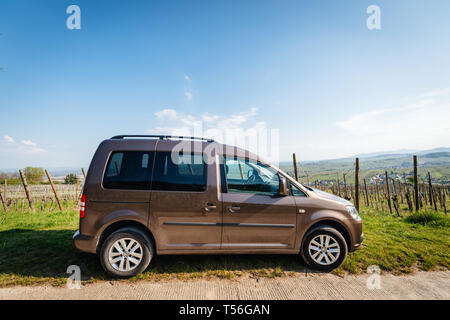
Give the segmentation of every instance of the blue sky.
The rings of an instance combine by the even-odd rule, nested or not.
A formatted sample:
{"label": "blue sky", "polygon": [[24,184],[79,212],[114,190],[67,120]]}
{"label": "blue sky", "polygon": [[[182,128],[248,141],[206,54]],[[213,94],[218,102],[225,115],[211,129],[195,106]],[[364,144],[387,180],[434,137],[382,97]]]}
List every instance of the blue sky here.
{"label": "blue sky", "polygon": [[[450,145],[450,18],[450,2],[445,0],[423,1],[285,1],[114,1],[54,0],[40,1],[2,0],[0,4],[0,79],[0,169],[37,165],[47,167],[86,166],[100,141],[116,134],[183,133],[201,123],[204,128],[226,128],[239,135],[257,128],[279,131],[279,159],[288,160],[295,151],[299,160],[336,158],[361,153],[400,149],[424,149]],[[68,30],[66,7],[76,3],[81,9],[81,30]],[[381,30],[367,30],[367,6],[375,4],[381,8]]]}

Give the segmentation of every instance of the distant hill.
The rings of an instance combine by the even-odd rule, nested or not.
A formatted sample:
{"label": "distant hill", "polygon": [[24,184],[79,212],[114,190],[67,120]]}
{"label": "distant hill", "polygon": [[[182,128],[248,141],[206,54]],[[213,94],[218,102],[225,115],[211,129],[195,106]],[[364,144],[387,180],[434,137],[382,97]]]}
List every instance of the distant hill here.
{"label": "distant hill", "polygon": [[[432,173],[432,176],[440,181],[445,181],[450,180],[450,148],[436,148],[434,149],[420,151],[402,150],[384,153],[380,152],[355,156],[346,158],[326,160],[298,162],[298,169],[301,175],[307,176],[312,180],[316,179],[323,180],[331,180],[336,179],[336,174],[347,172],[351,175],[354,170],[355,157],[360,157],[360,168],[362,178],[381,173],[385,171],[406,175],[412,174],[413,166],[413,154],[418,156],[419,175],[425,177],[428,172]],[[293,174],[293,166],[292,162],[281,162],[279,167],[291,175]]]}
{"label": "distant hill", "polygon": [[372,153],[358,154],[355,155],[354,158],[358,157],[361,158],[383,157],[397,156],[408,155],[420,155],[439,152],[450,152],[450,147],[438,147],[440,148],[435,148],[426,150],[422,150],[402,149],[393,151],[379,152]]}

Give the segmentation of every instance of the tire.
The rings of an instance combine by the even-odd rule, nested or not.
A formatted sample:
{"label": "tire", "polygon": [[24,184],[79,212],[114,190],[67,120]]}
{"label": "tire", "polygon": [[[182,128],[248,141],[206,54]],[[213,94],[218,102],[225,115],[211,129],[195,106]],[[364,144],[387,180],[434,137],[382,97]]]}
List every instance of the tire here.
{"label": "tire", "polygon": [[100,253],[100,260],[103,268],[110,276],[124,278],[131,277],[141,273],[147,268],[154,255],[154,247],[152,242],[146,234],[137,228],[127,227],[113,232],[103,243]]}
{"label": "tire", "polygon": [[[320,271],[328,272],[340,266],[344,262],[348,251],[347,244],[342,234],[335,229],[327,225],[321,225],[307,233],[304,239],[302,247],[301,254],[306,263],[313,269]],[[328,247],[325,246],[328,238]]]}

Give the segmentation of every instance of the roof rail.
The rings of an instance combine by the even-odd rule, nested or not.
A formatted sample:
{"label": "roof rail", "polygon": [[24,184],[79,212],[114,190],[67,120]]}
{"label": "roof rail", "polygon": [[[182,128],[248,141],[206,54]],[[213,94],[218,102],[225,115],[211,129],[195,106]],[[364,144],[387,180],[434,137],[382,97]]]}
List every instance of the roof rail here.
{"label": "roof rail", "polygon": [[202,138],[198,137],[186,136],[182,136],[162,135],[118,135],[110,138],[110,139],[114,139],[135,138],[157,138],[161,140],[170,139],[178,139],[183,140],[181,139],[195,140],[199,140],[209,142],[216,142],[212,139]]}

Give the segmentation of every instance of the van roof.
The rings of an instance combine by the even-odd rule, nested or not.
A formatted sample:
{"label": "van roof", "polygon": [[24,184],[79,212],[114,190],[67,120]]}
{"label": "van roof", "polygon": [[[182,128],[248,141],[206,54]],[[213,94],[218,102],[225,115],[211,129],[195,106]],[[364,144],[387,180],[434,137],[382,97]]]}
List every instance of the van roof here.
{"label": "van roof", "polygon": [[220,143],[212,139],[188,136],[158,135],[116,135],[107,140],[102,143],[107,144],[109,148],[127,145],[139,148],[140,146],[147,145],[151,140],[156,142],[158,145],[160,150],[169,151],[182,140],[190,141],[193,143],[200,143],[203,145],[202,149],[211,143],[217,144],[218,148],[218,154],[225,156],[241,156],[245,158],[261,161],[267,163],[257,155],[247,150],[241,148]]}
{"label": "van roof", "polygon": [[117,135],[110,138],[111,139],[115,139],[136,138],[147,138],[154,139],[156,138],[162,140],[174,139],[183,140],[199,140],[209,142],[216,142],[212,139],[208,139],[206,138],[187,136],[183,136],[163,135]]}

